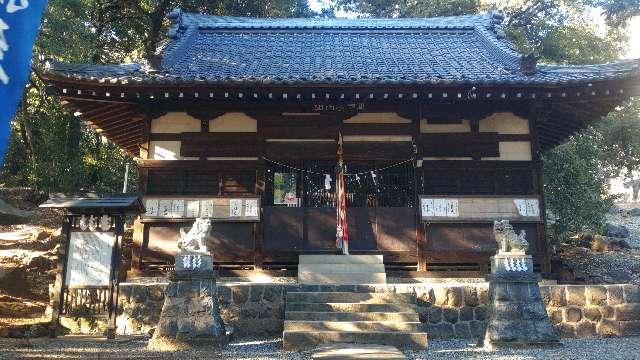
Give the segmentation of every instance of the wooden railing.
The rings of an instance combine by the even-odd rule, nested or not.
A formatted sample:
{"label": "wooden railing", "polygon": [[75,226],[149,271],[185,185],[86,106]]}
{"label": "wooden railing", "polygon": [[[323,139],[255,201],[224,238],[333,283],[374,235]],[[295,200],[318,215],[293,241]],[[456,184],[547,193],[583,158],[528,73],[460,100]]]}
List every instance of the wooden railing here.
{"label": "wooden railing", "polygon": [[75,315],[92,316],[102,316],[108,314],[109,294],[109,286],[83,286],[81,287],[68,287],[64,289],[64,298],[62,314],[71,316]]}

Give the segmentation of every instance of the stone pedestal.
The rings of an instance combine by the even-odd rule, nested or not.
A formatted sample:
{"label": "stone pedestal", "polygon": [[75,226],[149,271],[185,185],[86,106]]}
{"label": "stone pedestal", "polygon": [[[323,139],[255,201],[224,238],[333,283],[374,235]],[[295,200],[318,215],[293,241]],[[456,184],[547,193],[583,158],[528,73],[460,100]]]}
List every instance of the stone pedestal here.
{"label": "stone pedestal", "polygon": [[539,289],[539,275],[533,273],[531,256],[525,255],[509,255],[504,254],[491,257],[492,273],[486,277],[489,282],[489,304],[487,322],[484,343],[489,348],[503,347],[540,346],[553,346],[559,344],[559,337],[549,320]]}
{"label": "stone pedestal", "polygon": [[216,287],[211,255],[200,253],[181,252],[176,257],[176,270],[168,274],[169,281],[165,293],[165,298],[158,323],[153,336],[149,343],[149,348],[157,350],[174,350],[187,347],[202,345],[220,347],[226,345],[227,339],[225,326],[220,316]]}

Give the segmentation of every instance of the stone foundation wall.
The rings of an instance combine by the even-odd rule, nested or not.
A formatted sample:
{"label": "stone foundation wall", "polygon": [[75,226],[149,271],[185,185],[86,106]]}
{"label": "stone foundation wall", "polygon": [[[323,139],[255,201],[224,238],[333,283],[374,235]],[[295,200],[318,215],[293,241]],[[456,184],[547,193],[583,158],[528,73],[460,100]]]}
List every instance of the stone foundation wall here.
{"label": "stone foundation wall", "polygon": [[591,285],[587,286],[579,285],[560,285],[554,286],[541,287],[541,291],[547,310],[550,319],[554,325],[560,332],[563,337],[585,337],[597,335],[608,336],[619,336],[640,334],[640,287],[636,285],[605,285],[601,286]]}
{"label": "stone foundation wall", "polygon": [[[483,337],[488,298],[488,284],[484,283],[455,286],[444,284],[391,284],[384,286],[369,286],[363,285],[347,286],[280,284],[218,283],[218,292],[222,317],[226,324],[232,325],[236,336],[278,336],[282,335],[286,292],[291,291],[339,291],[415,293],[421,322],[431,338],[476,338]],[[551,321],[564,337],[582,337],[600,335],[612,335],[619,336],[640,334],[640,287],[636,285],[607,285],[603,286],[587,285],[541,285],[540,290]],[[144,334],[156,326],[163,303],[165,282],[121,284],[119,297],[120,309],[118,320],[118,334]],[[66,325],[75,322],[84,324],[82,332],[86,333],[87,321],[79,319],[66,319]]]}

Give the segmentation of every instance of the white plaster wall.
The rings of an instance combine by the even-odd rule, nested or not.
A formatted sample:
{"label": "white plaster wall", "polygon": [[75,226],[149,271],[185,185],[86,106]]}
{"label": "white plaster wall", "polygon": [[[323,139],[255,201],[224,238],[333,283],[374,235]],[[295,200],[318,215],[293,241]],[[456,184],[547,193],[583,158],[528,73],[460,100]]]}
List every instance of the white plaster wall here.
{"label": "white plaster wall", "polygon": [[235,112],[230,112],[209,121],[209,132],[257,132],[257,123],[256,119],[250,117],[243,113]]}
{"label": "white plaster wall", "polygon": [[201,132],[201,121],[182,112],[170,112],[162,116],[152,120],[150,129],[151,133],[171,133],[194,132]]}
{"label": "white plaster wall", "polygon": [[479,121],[479,132],[496,132],[502,134],[529,134],[529,124],[528,120],[517,116],[512,113],[496,113]]}
{"label": "white plaster wall", "polygon": [[429,123],[428,119],[422,119],[420,122],[420,133],[462,133],[471,132],[470,124],[468,120],[462,120],[462,122],[458,124],[435,124]]}
{"label": "white plaster wall", "polygon": [[148,155],[148,159],[155,160],[180,160],[180,151],[181,141],[150,141],[150,143]]}
{"label": "white plaster wall", "polygon": [[402,117],[395,113],[360,113],[343,121],[345,123],[402,123],[411,123],[411,120]]}
{"label": "white plaster wall", "polygon": [[491,160],[514,161],[532,161],[531,147],[531,143],[528,141],[501,141],[499,144],[500,157],[483,157],[482,160]]}

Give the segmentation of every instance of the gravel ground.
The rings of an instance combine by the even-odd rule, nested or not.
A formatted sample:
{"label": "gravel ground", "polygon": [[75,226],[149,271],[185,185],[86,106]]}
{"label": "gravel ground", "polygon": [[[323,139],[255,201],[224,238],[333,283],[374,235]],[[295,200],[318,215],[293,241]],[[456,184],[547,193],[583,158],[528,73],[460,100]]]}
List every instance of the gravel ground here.
{"label": "gravel ground", "polygon": [[[108,341],[101,339],[81,337],[68,337],[53,340],[45,339],[33,339],[29,345],[24,340],[8,339],[0,339],[0,359],[40,359],[44,358],[69,359],[201,359],[240,360],[308,360],[311,356],[311,352],[285,352],[281,350],[281,339],[234,342],[222,351],[213,351],[197,350],[166,353],[151,352],[146,350],[146,338],[133,338]],[[476,359],[509,360],[552,359],[600,360],[604,358],[608,360],[621,359],[640,359],[640,337],[618,338],[564,339],[562,347],[547,349],[542,348],[511,350],[502,350],[495,352],[490,352],[478,347],[473,343],[463,340],[432,340],[428,350],[417,352],[408,351],[407,356],[409,360],[428,359]]]}
{"label": "gravel ground", "polygon": [[614,214],[607,214],[607,221],[613,224],[626,226],[629,230],[630,236],[624,240],[633,248],[640,249],[640,217],[636,216],[632,216],[620,213]]}
{"label": "gravel ground", "polygon": [[640,249],[631,249],[618,251],[596,252],[580,247],[567,246],[563,247],[559,255],[563,262],[573,269],[576,281],[591,284],[603,284],[626,283],[640,284]]}

